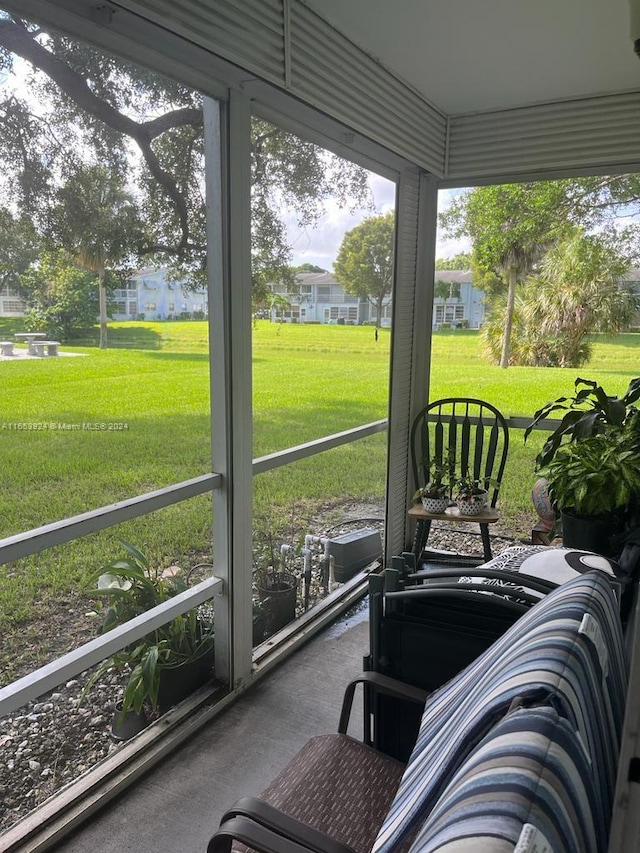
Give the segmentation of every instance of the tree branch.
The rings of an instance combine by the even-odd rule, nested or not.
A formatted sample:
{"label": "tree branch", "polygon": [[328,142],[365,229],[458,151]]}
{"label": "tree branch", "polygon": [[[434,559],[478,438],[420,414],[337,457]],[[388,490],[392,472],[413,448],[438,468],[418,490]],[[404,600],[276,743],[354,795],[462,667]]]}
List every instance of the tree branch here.
{"label": "tree branch", "polygon": [[0,46],[20,56],[45,73],[80,108],[112,129],[129,137],[136,142],[152,175],[174,204],[177,214],[182,236],[179,246],[182,251],[188,247],[189,235],[188,206],[172,174],[164,169],[154,152],[151,143],[153,139],[169,130],[188,125],[195,127],[202,126],[202,111],[195,108],[178,109],[146,122],[136,122],[93,93],[84,77],[37,42],[34,37],[36,33],[11,19],[0,19]]}

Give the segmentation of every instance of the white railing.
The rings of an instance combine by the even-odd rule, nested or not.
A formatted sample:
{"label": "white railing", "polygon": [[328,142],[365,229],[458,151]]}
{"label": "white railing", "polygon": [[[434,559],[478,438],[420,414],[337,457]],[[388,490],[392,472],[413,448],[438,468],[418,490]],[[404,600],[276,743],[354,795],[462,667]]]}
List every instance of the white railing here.
{"label": "white railing", "polygon": [[0,565],[4,564],[118,524],[213,490],[220,487],[222,480],[221,474],[210,473],[195,478],[116,503],[18,534],[0,540]]}
{"label": "white railing", "polygon": [[176,617],[206,601],[222,588],[222,580],[212,577],[202,582],[104,634],[80,646],[72,651],[0,689],[0,717],[10,713],[98,663]]}
{"label": "white railing", "polygon": [[[96,664],[179,615],[199,605],[221,591],[223,583],[219,578],[211,577],[193,587],[127,622],[0,689],[0,717],[8,714]],[[221,474],[210,473],[139,496],[109,505],[0,540],[0,564],[10,562],[185,500],[221,487]],[[253,475],[262,473],[385,430],[388,424],[385,419],[338,433],[256,459],[253,463]]]}

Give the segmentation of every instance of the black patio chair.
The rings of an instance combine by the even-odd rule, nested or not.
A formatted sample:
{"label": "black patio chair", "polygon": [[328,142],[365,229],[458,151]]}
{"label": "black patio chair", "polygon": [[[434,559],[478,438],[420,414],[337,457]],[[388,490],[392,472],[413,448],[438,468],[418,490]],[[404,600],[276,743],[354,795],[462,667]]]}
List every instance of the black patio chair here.
{"label": "black patio chair", "polygon": [[419,412],[413,423],[410,436],[413,485],[415,490],[424,486],[429,478],[430,464],[448,465],[450,473],[466,474],[484,485],[489,491],[488,505],[477,515],[465,515],[452,506],[443,513],[428,513],[419,501],[410,508],[409,516],[417,521],[414,541],[414,552],[419,560],[428,539],[433,519],[453,519],[457,521],[479,524],[485,561],[492,557],[488,525],[500,520],[496,506],[499,489],[505,467],[509,442],[508,426],[503,415],[490,403],[474,398],[450,398],[433,401]]}

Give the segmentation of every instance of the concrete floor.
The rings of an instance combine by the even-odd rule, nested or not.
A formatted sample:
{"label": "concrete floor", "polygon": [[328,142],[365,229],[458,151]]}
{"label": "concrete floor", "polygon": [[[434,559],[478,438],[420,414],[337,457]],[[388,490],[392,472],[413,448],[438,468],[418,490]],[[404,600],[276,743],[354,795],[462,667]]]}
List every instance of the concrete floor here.
{"label": "concrete floor", "polygon": [[[362,672],[362,656],[368,652],[367,606],[363,603],[325,630],[252,688],[225,712],[93,818],[90,822],[54,849],[63,853],[125,853],[130,850],[139,853],[203,853],[225,809],[242,796],[258,794],[306,741],[315,734],[336,731],[343,691],[348,681]],[[356,736],[361,734],[361,716],[358,712],[349,731]]]}

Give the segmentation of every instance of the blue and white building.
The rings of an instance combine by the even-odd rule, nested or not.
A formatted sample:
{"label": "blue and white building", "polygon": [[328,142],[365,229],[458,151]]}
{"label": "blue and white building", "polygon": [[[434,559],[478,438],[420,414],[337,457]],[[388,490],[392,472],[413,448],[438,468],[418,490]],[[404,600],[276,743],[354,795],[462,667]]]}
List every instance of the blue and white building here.
{"label": "blue and white building", "polygon": [[166,267],[155,269],[143,269],[136,273],[129,281],[126,288],[117,289],[110,295],[113,306],[111,315],[114,320],[134,320],[138,319],[153,320],[178,319],[187,317],[205,317],[208,312],[207,292],[204,288],[190,289],[184,280],[180,281],[171,278]]}

